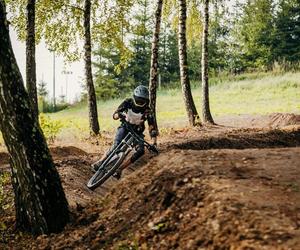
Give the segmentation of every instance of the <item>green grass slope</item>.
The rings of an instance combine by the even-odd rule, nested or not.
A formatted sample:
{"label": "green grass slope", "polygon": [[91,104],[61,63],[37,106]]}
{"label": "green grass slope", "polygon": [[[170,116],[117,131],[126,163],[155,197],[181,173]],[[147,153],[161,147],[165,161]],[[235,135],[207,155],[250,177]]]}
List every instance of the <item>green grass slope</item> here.
{"label": "green grass slope", "polygon": [[[288,113],[300,113],[300,72],[295,73],[275,74],[270,73],[241,75],[234,77],[216,79],[212,79],[212,86],[210,86],[210,104],[213,117],[216,118],[223,116],[245,114],[265,114],[277,112]],[[162,129],[171,127],[176,128],[188,125],[187,117],[179,83],[177,89],[159,90],[157,100],[157,111],[159,127]],[[75,137],[75,139],[85,138],[89,135],[88,112],[86,103],[82,103],[77,105],[56,113],[45,115],[53,121],[59,124],[60,129],[59,136],[62,141],[71,137]],[[101,102],[98,102],[98,109],[101,131],[113,131],[120,123],[112,119],[112,114],[116,109],[123,99],[115,99]],[[201,113],[201,90],[200,83],[193,83],[193,94],[195,103],[199,113]],[[2,138],[0,138],[0,144],[4,144]]]}
{"label": "green grass slope", "polygon": [[[287,73],[283,75],[269,75],[256,79],[232,81],[226,81],[210,87],[210,102],[212,115],[216,117],[228,115],[249,114],[266,114],[276,112],[287,112],[300,113],[300,73]],[[163,90],[158,92],[157,108],[158,116],[158,120],[160,127],[178,127],[187,125],[186,114],[180,87],[179,89]],[[86,105],[82,104],[63,111],[50,115],[51,118],[60,120],[64,124],[68,124],[74,127],[85,130],[88,126],[88,111]],[[98,102],[98,108],[100,125],[103,130],[110,130],[116,127],[118,123],[112,120],[112,114],[121,102],[122,98],[103,102]],[[199,112],[201,112],[201,90],[199,82],[199,87],[193,88],[193,94],[195,103]]]}

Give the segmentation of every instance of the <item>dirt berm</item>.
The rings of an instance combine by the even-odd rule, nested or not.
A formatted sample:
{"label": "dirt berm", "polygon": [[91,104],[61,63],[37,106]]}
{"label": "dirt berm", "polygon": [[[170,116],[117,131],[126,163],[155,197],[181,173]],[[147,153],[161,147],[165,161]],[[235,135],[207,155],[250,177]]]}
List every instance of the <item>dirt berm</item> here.
{"label": "dirt berm", "polygon": [[[219,137],[218,149],[211,149],[207,146],[214,136],[204,135],[200,138],[177,143],[171,147],[167,142],[162,148],[162,153],[146,165],[140,164],[135,171],[126,176],[101,198],[96,202],[83,207],[79,206],[74,210],[73,221],[63,233],[49,237],[40,236],[31,247],[38,249],[181,249],[300,249],[300,147],[300,131],[286,132],[280,131],[236,130],[223,133],[226,143]],[[239,149],[241,144],[248,145],[248,148]],[[259,138],[260,143],[254,138]],[[207,136],[207,140],[202,138]]]}
{"label": "dirt berm", "polygon": [[12,229],[14,217],[6,211],[6,217],[2,217],[7,227],[6,234],[0,243],[0,248],[9,249],[296,249],[300,248],[300,131],[298,127],[281,130],[249,129],[230,129],[222,127],[213,127],[209,129],[198,129],[175,131],[165,138],[160,146],[161,152],[157,157],[147,155],[130,170],[127,170],[121,181],[109,180],[107,184],[93,192],[89,191],[85,185],[91,174],[89,165],[97,156],[74,147],[52,149],[52,153],[59,171],[71,207],[72,217],[71,222],[61,234],[44,235],[34,239],[27,235],[16,234]]}

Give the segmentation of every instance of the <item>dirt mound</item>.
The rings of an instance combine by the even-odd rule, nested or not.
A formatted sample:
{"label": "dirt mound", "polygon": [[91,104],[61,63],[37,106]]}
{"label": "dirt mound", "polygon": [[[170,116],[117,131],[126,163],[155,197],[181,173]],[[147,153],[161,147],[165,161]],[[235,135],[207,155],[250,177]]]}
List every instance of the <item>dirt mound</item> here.
{"label": "dirt mound", "polygon": [[182,150],[172,150],[166,154],[160,156],[142,168],[124,179],[109,192],[107,196],[98,203],[76,211],[73,222],[62,234],[56,235],[39,237],[31,247],[35,249],[57,249],[61,248],[82,249],[86,248],[95,249],[196,249],[200,248],[209,249],[299,249],[300,243],[300,181],[297,177],[300,173],[299,158],[300,148],[295,148],[281,149],[212,150],[206,151]]}
{"label": "dirt mound", "polygon": [[88,154],[84,151],[76,147],[72,146],[67,146],[62,147],[51,147],[50,150],[51,153],[54,158],[61,158],[71,156],[87,156]]}
{"label": "dirt mound", "polygon": [[54,159],[54,162],[60,175],[65,192],[70,206],[75,207],[79,205],[81,206],[89,203],[92,199],[96,199],[97,195],[99,195],[99,192],[91,193],[89,189],[84,185],[91,176],[90,164],[94,161],[91,155],[80,149],[72,146],[66,147],[54,147],[50,148],[51,153]]}
{"label": "dirt mound", "polygon": [[300,146],[300,129],[290,132],[279,130],[266,131],[262,130],[252,129],[245,130],[235,130],[222,134],[222,136],[204,136],[200,138],[191,140],[187,142],[176,144],[170,145],[170,148],[188,149],[200,150],[217,149],[234,149],[257,148],[264,148],[287,147],[293,147]]}
{"label": "dirt mound", "polygon": [[[54,158],[58,159],[59,158],[66,158],[72,156],[78,157],[83,156],[88,156],[88,153],[87,153],[81,149],[78,148],[73,146],[65,146],[61,147],[52,147],[51,146],[50,151],[53,157]],[[5,164],[9,164],[9,156],[7,152],[0,152],[0,166]]]}
{"label": "dirt mound", "polygon": [[0,167],[3,163],[4,166],[4,164],[8,164],[9,162],[9,155],[8,154],[4,152],[0,152]]}
{"label": "dirt mound", "polygon": [[270,121],[268,125],[268,126],[274,128],[282,127],[290,125],[295,125],[299,124],[300,126],[300,115],[293,114],[289,114],[276,113],[269,115],[269,117]]}
{"label": "dirt mound", "polygon": [[[69,150],[75,154],[67,155],[57,149],[53,155],[68,199],[71,204],[72,221],[61,234],[41,235],[37,239],[15,236],[6,241],[5,249],[16,249],[17,245],[27,249],[234,249],[300,249],[300,173],[300,147],[291,147],[299,144],[299,131],[269,131],[254,129],[227,130],[215,128],[211,131],[203,130],[183,131],[184,134],[172,135],[172,140],[176,145],[167,144],[161,145],[161,154],[147,161],[143,160],[135,166],[135,171],[122,177],[121,181],[109,180],[104,187],[92,192],[87,189],[85,185],[91,174],[89,166],[97,157],[74,149]],[[208,150],[193,150],[204,148]],[[248,147],[241,147],[244,143]],[[235,149],[240,147],[244,150]]]}
{"label": "dirt mound", "polygon": [[216,123],[222,125],[229,126],[237,128],[237,127],[244,128],[282,128],[287,126],[296,127],[300,126],[300,114],[284,113],[271,113],[273,114],[261,115],[246,114],[234,115],[229,115],[218,117],[216,119]]}
{"label": "dirt mound", "polygon": [[62,183],[68,200],[69,206],[73,208],[79,206],[84,206],[88,204],[93,200],[98,200],[99,195],[101,194],[101,190],[96,190],[95,192],[91,192],[86,186],[87,181],[91,177],[92,173],[90,167],[91,162],[89,158],[85,159],[80,159],[72,158],[74,159],[60,160],[54,160],[61,178]]}

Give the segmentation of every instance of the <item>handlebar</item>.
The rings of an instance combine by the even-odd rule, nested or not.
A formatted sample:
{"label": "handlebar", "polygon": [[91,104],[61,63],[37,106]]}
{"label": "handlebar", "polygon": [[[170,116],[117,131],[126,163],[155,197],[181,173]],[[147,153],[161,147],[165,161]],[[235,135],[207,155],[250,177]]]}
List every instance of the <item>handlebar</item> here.
{"label": "handlebar", "polygon": [[144,140],[141,136],[136,133],[132,127],[133,126],[124,119],[120,120],[125,124],[126,129],[128,129],[133,135],[137,140],[143,141],[144,145],[146,146],[149,151],[151,151],[156,154],[159,154],[159,152],[155,144],[156,144],[156,140],[155,143],[154,145],[153,143],[153,145]]}

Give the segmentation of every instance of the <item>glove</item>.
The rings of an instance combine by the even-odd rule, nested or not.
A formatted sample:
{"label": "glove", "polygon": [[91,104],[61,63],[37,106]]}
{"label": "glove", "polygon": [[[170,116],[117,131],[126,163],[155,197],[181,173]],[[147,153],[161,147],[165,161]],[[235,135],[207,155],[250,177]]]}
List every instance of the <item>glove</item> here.
{"label": "glove", "polygon": [[124,114],[120,112],[115,112],[113,115],[113,119],[116,120],[121,119],[119,120],[124,120],[125,118]]}
{"label": "glove", "polygon": [[126,113],[121,112],[119,113],[118,114],[120,120],[125,120],[126,116]]}

